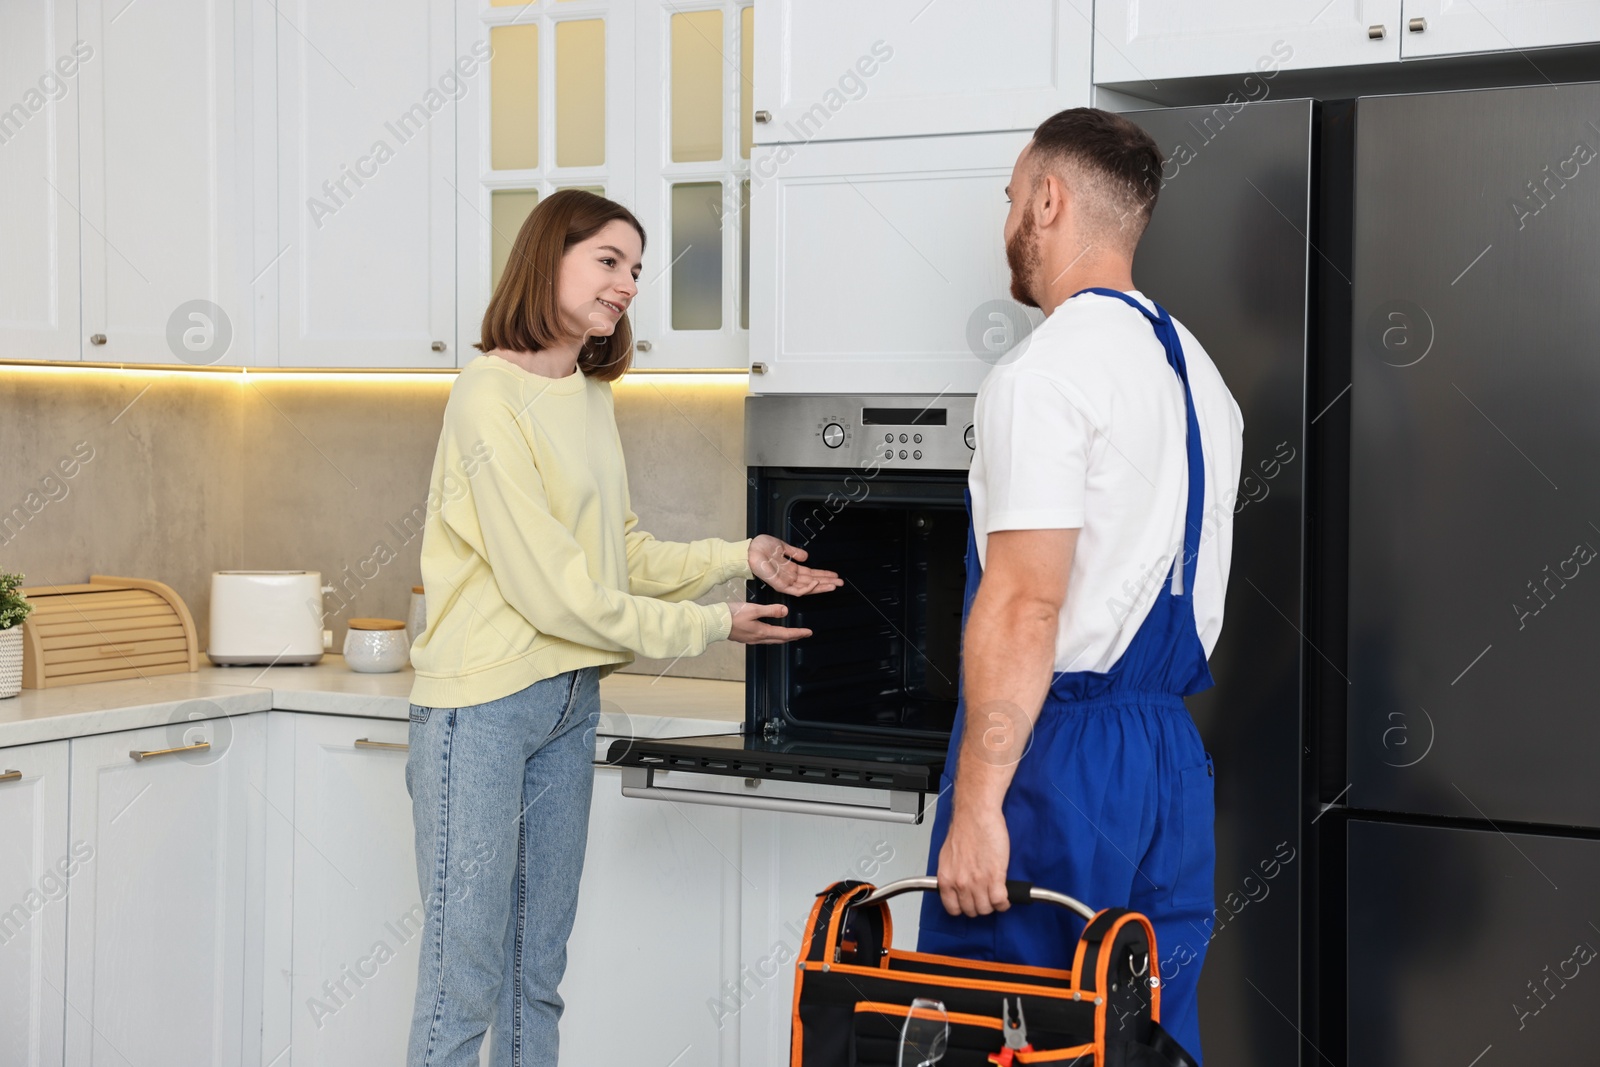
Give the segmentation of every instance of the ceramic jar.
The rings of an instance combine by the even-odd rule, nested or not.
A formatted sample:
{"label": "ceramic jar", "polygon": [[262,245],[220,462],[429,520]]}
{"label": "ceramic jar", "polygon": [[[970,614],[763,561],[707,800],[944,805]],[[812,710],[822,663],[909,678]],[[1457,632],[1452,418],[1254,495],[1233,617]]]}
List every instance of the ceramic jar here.
{"label": "ceramic jar", "polygon": [[406,628],[409,642],[414,643],[426,628],[426,607],[424,595],[424,586],[412,586],[409,614]]}
{"label": "ceramic jar", "polygon": [[401,620],[374,618],[351,618],[347,624],[348,628],[343,647],[343,655],[348,669],[363,673],[389,673],[398,671],[409,663],[409,644],[404,624]]}

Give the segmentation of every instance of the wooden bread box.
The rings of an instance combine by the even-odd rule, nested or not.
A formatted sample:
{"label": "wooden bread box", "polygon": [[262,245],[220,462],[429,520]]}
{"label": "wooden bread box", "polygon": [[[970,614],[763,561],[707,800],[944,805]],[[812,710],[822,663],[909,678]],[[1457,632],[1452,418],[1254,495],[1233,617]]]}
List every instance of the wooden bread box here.
{"label": "wooden bread box", "polygon": [[91,574],[88,583],[22,589],[33,609],[22,625],[24,650],[23,687],[33,689],[197,671],[199,666],[196,630],[187,606],[172,588],[158,581]]}

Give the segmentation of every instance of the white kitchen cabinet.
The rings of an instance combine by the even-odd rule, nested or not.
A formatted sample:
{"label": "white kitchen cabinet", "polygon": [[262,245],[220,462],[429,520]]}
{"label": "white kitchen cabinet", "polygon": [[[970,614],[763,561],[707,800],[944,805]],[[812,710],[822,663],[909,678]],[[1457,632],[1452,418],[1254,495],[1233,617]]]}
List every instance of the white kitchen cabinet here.
{"label": "white kitchen cabinet", "polygon": [[896,0],[867,4],[854,0],[771,0],[756,6],[755,108],[768,113],[771,120],[756,123],[756,141],[765,143],[1031,129],[1055,111],[1090,103],[1090,61],[1094,14],[1091,0],[1007,0],[1006,4],[958,0]]}
{"label": "white kitchen cabinet", "polygon": [[[476,49],[494,52],[458,108],[457,196],[460,366],[476,358],[484,313],[520,228],[537,201],[562,188],[584,188],[633,208],[636,56],[634,44],[635,0],[585,0],[542,4],[458,4],[457,51],[465,56]],[[663,94],[659,82],[651,86],[653,101]]]}
{"label": "white kitchen cabinet", "polygon": [[749,124],[749,79],[755,54],[744,28],[753,8],[728,0],[685,13],[674,0],[636,0],[633,11],[637,61],[634,107],[624,120],[630,128],[636,177],[629,204],[650,237],[637,295],[629,313],[638,345],[632,365],[638,369],[747,369],[749,359],[748,287],[741,283],[750,253],[747,206],[750,162],[745,140]]}
{"label": "white kitchen cabinet", "polygon": [[1010,277],[1004,254],[1005,188],[1029,131],[758,147],[752,162],[752,279],[751,360],[766,368],[749,379],[756,393],[974,393],[990,365],[975,353],[988,351],[968,340],[974,322],[986,324],[988,303],[1008,298]]}
{"label": "white kitchen cabinet", "polygon": [[[276,286],[277,355],[261,359],[285,367],[448,368],[456,366],[455,265],[456,216],[455,143],[456,97],[483,92],[488,70],[479,57],[457,51],[454,5],[447,0],[398,0],[379,9],[355,0],[281,0],[277,34],[277,249],[262,256],[261,285]],[[459,58],[473,74],[465,75],[455,66]]]}
{"label": "white kitchen cabinet", "polygon": [[218,365],[247,363],[250,309],[248,298],[248,182],[240,161],[237,56],[244,33],[232,0],[167,0],[129,5],[125,0],[79,0],[77,34],[93,53],[78,72],[81,175],[66,175],[55,194],[63,208],[81,214],[82,358],[100,361]]}
{"label": "white kitchen cabinet", "polygon": [[[266,970],[266,996],[280,1002],[267,1012],[270,1021],[288,1007],[289,1062],[301,1066],[404,1062],[416,985],[422,914],[415,865],[410,801],[404,780],[408,723],[295,712],[275,717],[273,753],[278,753],[278,722],[287,725],[292,779],[290,796],[284,796],[278,777],[269,793],[283,817],[269,816],[268,839],[286,846],[292,877],[292,955]],[[286,1038],[270,1022],[264,1045],[268,1061]],[[282,914],[269,902],[268,916]]]}
{"label": "white kitchen cabinet", "polygon": [[264,716],[257,714],[192,721],[82,738],[71,741],[70,822],[74,846],[81,842],[93,854],[74,877],[67,921],[66,1062],[72,1064],[174,1063],[237,1067],[248,1043],[246,1020],[257,1016],[246,1004],[247,918],[254,895],[249,876],[250,808],[258,798],[264,761]]}
{"label": "white kitchen cabinet", "polygon": [[732,1067],[739,1063],[777,1063],[781,1060],[739,1060],[738,1028],[714,1009],[738,980],[740,965],[740,902],[744,894],[765,892],[766,887],[743,869],[739,810],[622,797],[619,769],[597,767],[584,874],[562,995],[567,1007],[561,1023],[561,1061],[578,1064],[673,1063],[680,1067]]}
{"label": "white kitchen cabinet", "polygon": [[1474,0],[1470,3],[1458,3],[1451,0],[1405,0],[1401,55],[1408,58],[1502,51],[1511,51],[1550,46],[1585,44],[1600,41],[1600,5],[1591,0]]}
{"label": "white kitchen cabinet", "polygon": [[0,225],[0,346],[8,359],[73,360],[80,358],[80,323],[78,181],[78,111],[83,90],[82,65],[97,58],[91,46],[76,39],[74,0],[44,0],[0,5],[0,99],[9,110],[0,114],[0,202],[8,205]]}
{"label": "white kitchen cabinet", "polygon": [[1401,0],[1331,0],[1327,3],[1284,4],[1279,0],[1099,0],[1096,6],[1095,84],[1115,85],[1138,97],[1141,85],[1152,88],[1165,79],[1215,75],[1239,75],[1238,99],[1259,100],[1270,94],[1269,81],[1259,76],[1283,70],[1384,63],[1400,59]]}
{"label": "white kitchen cabinet", "polygon": [[[739,980],[719,1004],[721,1010],[742,1017],[740,1064],[774,1064],[786,1062],[789,1045],[795,964],[802,949],[802,936],[816,894],[835,881],[854,879],[880,884],[926,874],[934,797],[929,796],[929,812],[920,826],[811,815],[748,811],[743,814],[742,847],[744,874],[756,888],[745,894],[741,927],[741,971]],[[908,894],[890,900],[894,946],[914,950],[922,894]]]}
{"label": "white kitchen cabinet", "polygon": [[63,1062],[62,1038],[65,1019],[67,894],[96,857],[87,842],[68,840],[68,741],[0,749],[0,909],[0,982],[0,1063],[10,1067],[59,1067]]}

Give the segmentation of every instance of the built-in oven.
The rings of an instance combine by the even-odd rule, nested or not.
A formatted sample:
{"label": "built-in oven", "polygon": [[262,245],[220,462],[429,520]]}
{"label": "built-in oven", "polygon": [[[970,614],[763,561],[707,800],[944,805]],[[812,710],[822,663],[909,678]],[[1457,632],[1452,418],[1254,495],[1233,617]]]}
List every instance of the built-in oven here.
{"label": "built-in oven", "polygon": [[739,733],[669,738],[621,737],[610,745],[604,761],[623,768],[623,792],[629,796],[920,823],[938,786],[957,703],[961,620],[968,528],[963,495],[973,447],[973,396],[749,396],[745,411],[749,535],[770,533],[809,552],[808,565],[839,572],[845,584],[833,592],[800,597],[781,596],[759,582],[750,583],[750,599],[785,601],[790,613],[778,624],[811,629],[813,636],[785,644],[747,647],[745,720]]}

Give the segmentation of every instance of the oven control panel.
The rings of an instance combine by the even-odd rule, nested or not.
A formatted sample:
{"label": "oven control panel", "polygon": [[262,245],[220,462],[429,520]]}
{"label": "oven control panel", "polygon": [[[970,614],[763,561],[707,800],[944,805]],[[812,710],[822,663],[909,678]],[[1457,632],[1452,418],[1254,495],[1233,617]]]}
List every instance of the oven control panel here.
{"label": "oven control panel", "polygon": [[977,443],[973,427],[974,395],[860,395],[784,394],[746,397],[745,415],[746,464],[752,466],[838,467],[967,470]]}

